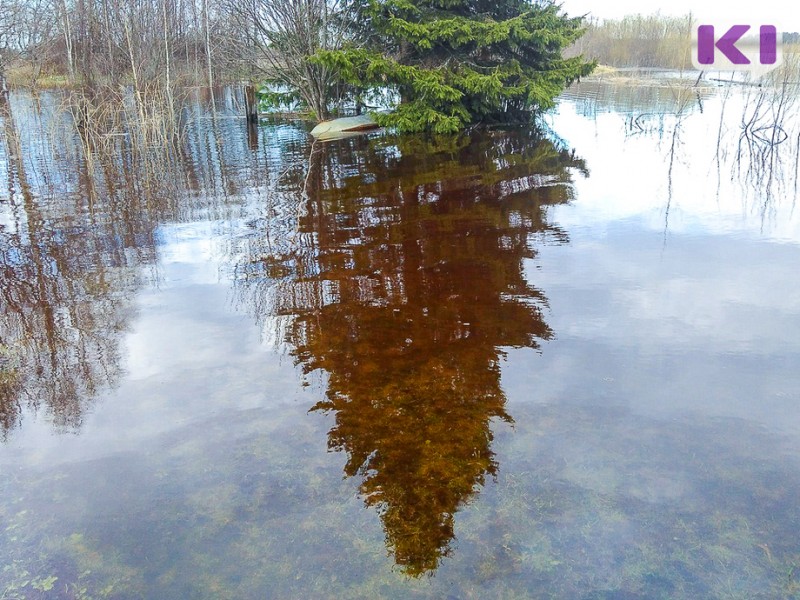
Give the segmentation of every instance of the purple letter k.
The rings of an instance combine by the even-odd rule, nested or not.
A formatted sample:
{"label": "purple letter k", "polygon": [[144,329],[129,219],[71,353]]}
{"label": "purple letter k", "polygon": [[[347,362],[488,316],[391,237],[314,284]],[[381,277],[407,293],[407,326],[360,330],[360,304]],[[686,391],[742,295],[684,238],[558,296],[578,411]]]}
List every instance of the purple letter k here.
{"label": "purple letter k", "polygon": [[735,65],[750,64],[750,60],[734,45],[751,27],[748,25],[733,25],[715,44],[714,35],[714,27],[711,25],[700,25],[698,29],[698,62],[701,64],[714,64],[714,52],[715,46]]}

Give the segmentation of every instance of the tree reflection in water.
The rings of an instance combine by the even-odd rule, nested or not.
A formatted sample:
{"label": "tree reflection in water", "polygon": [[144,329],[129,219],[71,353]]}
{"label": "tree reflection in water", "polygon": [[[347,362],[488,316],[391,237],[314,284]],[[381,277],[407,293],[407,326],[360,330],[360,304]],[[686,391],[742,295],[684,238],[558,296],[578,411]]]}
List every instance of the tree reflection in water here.
{"label": "tree reflection in water", "polygon": [[326,398],[311,409],[331,413],[336,420],[328,439],[329,449],[346,452],[345,474],[361,477],[360,492],[367,505],[377,507],[384,525],[387,545],[404,572],[413,576],[433,572],[451,549],[455,514],[499,468],[492,450],[491,420],[513,421],[506,411],[499,362],[508,347],[534,347],[553,336],[541,313],[547,299],[525,279],[523,259],[535,257],[535,240],[566,244],[567,234],[547,222],[547,206],[570,201],[572,172],[587,172],[582,161],[540,133],[485,132],[438,140],[387,137],[351,139],[314,147],[308,170],[293,179],[305,202],[298,226],[298,244],[278,252],[263,235],[249,247],[250,258],[238,266],[238,287],[260,320],[283,324],[278,334],[307,374],[320,368],[328,375]]}
{"label": "tree reflection in water", "polygon": [[[198,101],[185,103],[189,122],[177,147],[138,148],[130,142],[131,136],[115,131],[87,152],[73,120],[61,110],[60,96],[47,95],[42,103],[20,94],[0,102],[0,166],[7,187],[0,192],[0,442],[21,422],[26,411],[41,411],[57,430],[78,432],[87,409],[100,390],[115,386],[123,372],[122,339],[134,312],[133,292],[154,275],[158,249],[157,229],[165,223],[194,221],[198,219],[228,219],[235,205],[226,198],[262,184],[263,165],[247,146],[246,136],[228,124],[228,143],[223,148],[218,122],[200,118],[208,113]],[[243,165],[236,178],[228,176],[231,163]]]}
{"label": "tree reflection in water", "polygon": [[29,165],[42,158],[23,145],[10,103],[0,104],[0,119],[5,137],[8,178],[8,203],[1,214],[8,217],[0,229],[0,361],[0,441],[19,424],[25,408],[45,410],[56,429],[74,431],[80,426],[87,404],[100,388],[114,384],[120,373],[119,341],[133,307],[125,292],[136,286],[139,276],[136,266],[154,257],[152,237],[154,225],[133,197],[108,184],[103,205],[93,204],[94,194],[84,163],[73,163],[83,194],[47,193],[45,181],[60,180],[64,173],[42,160],[46,172],[30,172]]}

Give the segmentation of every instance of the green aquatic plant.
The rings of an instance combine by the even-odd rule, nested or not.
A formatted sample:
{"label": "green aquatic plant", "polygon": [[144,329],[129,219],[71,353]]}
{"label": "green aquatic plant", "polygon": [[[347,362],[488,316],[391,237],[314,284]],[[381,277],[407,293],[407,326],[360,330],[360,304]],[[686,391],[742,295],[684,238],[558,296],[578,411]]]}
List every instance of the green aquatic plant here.
{"label": "green aquatic plant", "polygon": [[17,366],[17,362],[15,353],[10,347],[0,344],[0,386],[9,385],[16,380]]}
{"label": "green aquatic plant", "polygon": [[78,577],[73,583],[74,590],[80,593],[85,600],[102,600],[114,598],[142,597],[145,589],[141,571],[126,564],[124,560],[117,552],[101,549],[95,541],[82,533],[72,533],[58,551],[70,559],[78,573]]}
{"label": "green aquatic plant", "polygon": [[0,442],[4,439],[8,432],[18,420],[20,411],[20,405],[16,398],[20,383],[15,355],[9,347],[0,343]]}

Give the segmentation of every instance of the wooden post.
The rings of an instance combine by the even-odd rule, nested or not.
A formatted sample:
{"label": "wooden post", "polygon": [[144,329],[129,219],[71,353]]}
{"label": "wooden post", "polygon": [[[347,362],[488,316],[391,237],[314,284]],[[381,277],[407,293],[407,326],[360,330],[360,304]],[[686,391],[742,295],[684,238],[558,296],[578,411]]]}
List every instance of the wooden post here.
{"label": "wooden post", "polygon": [[250,85],[246,85],[244,90],[245,102],[245,106],[247,122],[253,124],[258,123],[258,103],[254,86]]}
{"label": "wooden post", "polygon": [[247,127],[247,136],[248,146],[250,150],[257,151],[259,148],[259,128],[257,124],[248,120]]}

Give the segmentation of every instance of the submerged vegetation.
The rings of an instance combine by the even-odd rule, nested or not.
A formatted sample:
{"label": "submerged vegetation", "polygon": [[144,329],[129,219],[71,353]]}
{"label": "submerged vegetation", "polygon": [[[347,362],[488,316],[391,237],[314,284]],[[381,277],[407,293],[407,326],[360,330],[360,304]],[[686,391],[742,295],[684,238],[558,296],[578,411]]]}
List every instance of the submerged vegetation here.
{"label": "submerged vegetation", "polygon": [[[796,461],[776,460],[787,451],[758,428],[744,427],[736,420],[693,419],[662,423],[615,410],[517,406],[514,431],[498,426],[493,446],[503,463],[496,482],[458,512],[457,551],[442,564],[436,577],[409,578],[391,567],[376,518],[352,501],[353,485],[342,477],[337,455],[312,450],[326,434],[321,418],[294,419],[258,411],[230,415],[237,435],[232,439],[225,428],[206,422],[157,441],[161,450],[138,459],[119,454],[83,468],[75,464],[33,473],[13,484],[16,502],[0,505],[0,588],[7,598],[119,599],[158,598],[238,599],[254,597],[421,598],[529,598],[532,592],[556,599],[582,597],[642,597],[674,600],[743,598],[792,600],[800,591],[800,558],[795,537],[795,499],[800,490]],[[152,506],[136,498],[154,486],[158,500]],[[50,499],[55,497],[70,498],[55,518]],[[105,481],[115,472],[127,473],[112,489]],[[118,511],[129,518],[111,523],[106,516]],[[711,460],[708,443],[718,451]]]}

